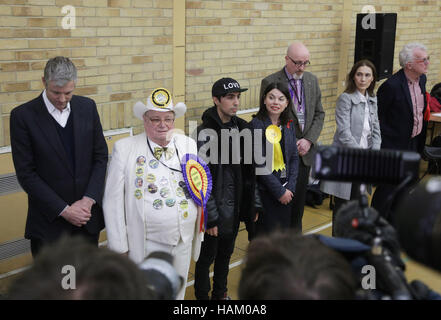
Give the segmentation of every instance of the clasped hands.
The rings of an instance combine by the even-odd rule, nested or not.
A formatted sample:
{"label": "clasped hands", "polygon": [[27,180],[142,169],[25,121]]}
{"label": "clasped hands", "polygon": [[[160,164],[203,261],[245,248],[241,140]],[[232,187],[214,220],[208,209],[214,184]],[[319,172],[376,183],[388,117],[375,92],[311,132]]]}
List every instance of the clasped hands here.
{"label": "clasped hands", "polygon": [[84,196],[81,200],[78,200],[71,205],[66,208],[60,215],[70,223],[78,227],[85,225],[90,220],[91,216],[91,209],[94,203],[93,199]]}
{"label": "clasped hands", "polygon": [[305,156],[309,151],[311,147],[312,143],[312,142],[306,139],[302,138],[302,139],[297,140],[297,146],[298,152],[300,156]]}

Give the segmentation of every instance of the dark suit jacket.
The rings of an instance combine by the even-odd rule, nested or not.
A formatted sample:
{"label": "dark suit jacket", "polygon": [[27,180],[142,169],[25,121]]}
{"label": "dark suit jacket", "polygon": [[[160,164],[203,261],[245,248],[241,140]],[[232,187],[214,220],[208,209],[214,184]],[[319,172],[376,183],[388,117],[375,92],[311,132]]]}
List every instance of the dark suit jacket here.
{"label": "dark suit jacket", "polygon": [[[263,189],[268,192],[277,200],[285,193],[285,189],[288,189],[294,193],[296,185],[298,173],[298,164],[299,158],[296,145],[296,140],[294,127],[291,124],[290,128],[284,127],[283,129],[284,151],[284,158],[288,181],[287,185],[283,187],[279,178],[272,173],[265,175],[258,175],[257,179],[259,183],[259,188]],[[255,117],[250,123],[254,130],[258,129],[262,129],[262,141],[254,141],[254,147],[260,149],[260,145],[262,149],[262,157],[266,157],[266,142],[265,131],[268,126],[272,124],[269,119],[261,120]]]}
{"label": "dark suit jacket", "polygon": [[[406,76],[403,69],[401,69],[382,84],[379,88],[377,93],[378,105],[378,115],[380,126],[382,142],[381,148],[386,149],[409,150],[408,146],[410,141],[413,127],[413,106]],[[421,153],[424,147],[426,135],[427,122],[423,120],[423,127],[421,132],[418,136],[418,151]],[[425,92],[426,76],[422,75],[419,82],[424,98],[424,106],[423,115],[427,105]]]}
{"label": "dark suit jacket", "polygon": [[13,109],[10,118],[10,131],[12,154],[18,181],[28,195],[28,213],[25,234],[26,239],[34,238],[49,242],[57,239],[64,232],[70,232],[82,229],[72,225],[59,215],[66,206],[70,205],[84,196],[88,196],[97,202],[92,208],[92,216],[88,223],[81,228],[92,234],[96,234],[105,227],[102,211],[102,200],[108,156],[108,152],[95,102],[91,99],[79,96],[73,96],[70,102],[73,124],[75,156],[75,169],[71,164],[56,128],[56,123],[47,110],[42,95],[35,99]]}
{"label": "dark suit jacket", "polygon": [[[303,132],[300,128],[297,116],[294,110],[290,110],[290,117],[293,121],[296,134],[297,140],[304,138],[312,142],[310,151],[304,156],[300,157],[306,166],[311,166],[314,160],[316,143],[322,130],[325,116],[321,101],[321,90],[320,90],[317,78],[312,74],[308,72],[304,72],[303,77],[305,100],[305,107],[306,119]],[[281,70],[264,78],[261,83],[260,96],[261,97],[268,84],[275,82],[282,82],[289,86],[284,67]]]}

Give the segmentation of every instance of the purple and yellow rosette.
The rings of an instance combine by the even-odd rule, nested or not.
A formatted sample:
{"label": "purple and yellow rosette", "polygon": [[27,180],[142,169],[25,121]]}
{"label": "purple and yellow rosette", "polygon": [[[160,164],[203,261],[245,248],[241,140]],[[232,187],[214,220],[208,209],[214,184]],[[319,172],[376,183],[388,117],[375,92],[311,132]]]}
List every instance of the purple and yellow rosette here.
{"label": "purple and yellow rosette", "polygon": [[209,169],[206,163],[199,157],[193,154],[185,154],[181,160],[181,164],[184,180],[191,196],[197,205],[201,207],[202,212],[199,232],[205,231],[207,222],[205,210],[207,202],[211,194],[212,188],[212,177]]}

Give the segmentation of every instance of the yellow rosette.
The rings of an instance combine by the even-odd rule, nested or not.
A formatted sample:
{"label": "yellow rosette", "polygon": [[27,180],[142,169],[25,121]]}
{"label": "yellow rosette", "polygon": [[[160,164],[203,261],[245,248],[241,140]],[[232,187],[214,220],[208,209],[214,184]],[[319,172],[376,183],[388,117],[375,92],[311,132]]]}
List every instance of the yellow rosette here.
{"label": "yellow rosette", "polygon": [[282,135],[281,131],[279,127],[275,125],[271,125],[269,126],[268,126],[265,132],[266,139],[273,145],[272,166],[272,171],[280,171],[285,169],[285,163],[284,163],[282,151],[280,143]]}

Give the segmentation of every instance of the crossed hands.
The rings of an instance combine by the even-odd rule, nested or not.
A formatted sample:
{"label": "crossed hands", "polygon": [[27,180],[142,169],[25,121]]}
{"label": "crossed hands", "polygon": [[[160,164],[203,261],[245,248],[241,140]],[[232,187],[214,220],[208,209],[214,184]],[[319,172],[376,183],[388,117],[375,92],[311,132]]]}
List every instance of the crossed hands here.
{"label": "crossed hands", "polygon": [[298,140],[297,139],[297,144],[298,152],[300,156],[305,156],[309,151],[311,147],[311,143],[312,144],[309,140],[303,138]]}
{"label": "crossed hands", "polygon": [[286,189],[284,194],[278,199],[279,201],[280,202],[285,205],[292,201],[293,196],[293,192],[288,189]]}
{"label": "crossed hands", "polygon": [[65,219],[70,223],[78,227],[85,225],[90,220],[91,216],[91,209],[94,203],[93,200],[87,197],[83,197],[82,199],[75,202],[69,206],[62,212],[61,216]]}

